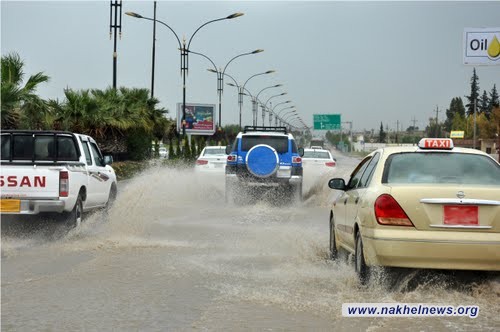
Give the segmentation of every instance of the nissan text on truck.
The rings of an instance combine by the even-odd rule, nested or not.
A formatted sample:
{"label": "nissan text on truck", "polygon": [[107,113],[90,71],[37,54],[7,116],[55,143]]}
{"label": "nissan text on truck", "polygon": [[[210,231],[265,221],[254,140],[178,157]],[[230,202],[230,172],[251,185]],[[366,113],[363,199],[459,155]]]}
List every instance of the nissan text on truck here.
{"label": "nissan text on truck", "polygon": [[0,192],[1,196],[0,211],[1,215],[36,215],[44,213],[60,213],[69,227],[76,227],[80,224],[84,212],[109,207],[117,196],[117,185],[116,174],[111,166],[112,160],[111,156],[103,156],[95,140],[89,136],[69,132],[57,131],[1,130],[1,151]]}

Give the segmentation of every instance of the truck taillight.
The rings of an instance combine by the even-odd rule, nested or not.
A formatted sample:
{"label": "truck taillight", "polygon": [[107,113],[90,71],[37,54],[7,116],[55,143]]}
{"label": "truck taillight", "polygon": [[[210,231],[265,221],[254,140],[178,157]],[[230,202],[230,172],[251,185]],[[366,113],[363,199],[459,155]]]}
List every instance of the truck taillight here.
{"label": "truck taillight", "polygon": [[69,187],[69,172],[67,171],[60,171],[59,175],[59,196],[62,197],[68,197]]}
{"label": "truck taillight", "polygon": [[292,156],[292,163],[300,163],[302,162],[302,158],[298,156],[294,156],[293,158]]}
{"label": "truck taillight", "polygon": [[326,162],[325,165],[329,167],[335,167],[336,165],[336,163],[334,162]]}
{"label": "truck taillight", "polygon": [[412,222],[398,203],[391,195],[385,194],[381,194],[376,200],[374,208],[375,208],[375,214],[377,221],[380,225],[403,226],[414,226]]}

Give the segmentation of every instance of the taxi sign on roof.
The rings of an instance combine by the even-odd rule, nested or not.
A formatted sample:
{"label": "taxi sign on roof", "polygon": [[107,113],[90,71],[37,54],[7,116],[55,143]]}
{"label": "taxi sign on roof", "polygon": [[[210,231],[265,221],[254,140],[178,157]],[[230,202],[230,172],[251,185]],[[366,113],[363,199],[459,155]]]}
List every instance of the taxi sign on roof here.
{"label": "taxi sign on roof", "polygon": [[447,138],[422,138],[419,142],[418,144],[419,148],[424,149],[443,149],[448,150],[453,149],[453,142],[451,139]]}

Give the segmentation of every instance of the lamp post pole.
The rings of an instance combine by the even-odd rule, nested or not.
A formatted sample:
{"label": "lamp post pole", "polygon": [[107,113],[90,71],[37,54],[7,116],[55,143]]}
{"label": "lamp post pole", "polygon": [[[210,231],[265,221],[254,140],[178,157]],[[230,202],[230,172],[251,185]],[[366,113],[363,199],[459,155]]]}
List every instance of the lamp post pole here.
{"label": "lamp post pole", "polygon": [[148,20],[159,23],[163,25],[169,29],[175,36],[177,40],[180,52],[181,60],[181,71],[183,78],[182,80],[183,84],[183,91],[182,114],[182,119],[181,123],[182,127],[182,135],[184,138],[186,134],[185,130],[186,118],[185,108],[186,104],[186,77],[188,70],[188,57],[190,45],[193,38],[200,29],[209,24],[215,22],[230,19],[236,18],[245,14],[241,13],[235,13],[225,17],[208,21],[197,28],[191,36],[186,47],[186,41],[187,40],[183,39],[182,44],[176,32],[167,24],[161,20],[149,18],[133,12],[126,12],[125,14],[132,17]]}
{"label": "lamp post pole", "polygon": [[288,109],[296,107],[294,106],[291,106],[283,108],[278,111],[276,111],[275,116],[275,126],[279,126],[278,125],[277,123],[278,119],[281,121],[279,118],[279,117],[280,113],[285,110]]}
{"label": "lamp post pole", "polygon": [[[280,87],[283,85],[281,84],[276,84],[278,85],[269,86],[263,89],[257,93],[256,98],[257,100],[260,93],[261,93],[266,90],[269,89],[273,88]],[[279,95],[284,95],[288,93],[285,92]],[[263,118],[264,116],[264,109],[263,111]],[[264,119],[263,121],[263,126],[264,124]]]}
{"label": "lamp post pole", "polygon": [[[261,104],[262,113],[263,123],[262,121],[263,126],[265,125],[264,120],[265,122],[265,109],[267,108],[267,104],[271,101],[270,100],[276,97],[282,96],[288,94],[285,92],[280,94],[274,95],[268,98],[265,103]],[[288,102],[290,102],[289,100]],[[279,105],[278,103],[277,105]]]}
{"label": "lamp post pole", "polygon": [[208,71],[212,72],[217,74],[217,86],[219,106],[219,119],[218,124],[220,129],[222,127],[221,120],[221,103],[222,105],[221,99],[223,91],[223,76],[230,76],[225,72],[229,64],[235,59],[246,55],[250,55],[260,53],[265,50],[258,49],[253,51],[240,54],[234,57],[228,61],[223,70],[217,68],[214,62],[207,56],[201,53],[196,52],[192,51],[187,51],[189,52],[203,57],[210,61],[214,67],[214,70],[208,68]]}
{"label": "lamp post pole", "polygon": [[[240,86],[239,93],[241,97],[243,94],[245,89],[246,84],[253,78],[257,76],[273,73],[276,71],[274,70],[268,70],[268,71],[260,73],[255,74],[249,77],[241,87]],[[241,100],[239,112],[239,125],[240,129],[242,128],[242,96],[241,98]],[[257,123],[253,124],[256,125],[256,124]]]}
{"label": "lamp post pole", "polygon": [[274,105],[270,111],[270,112],[274,112],[274,110],[277,106],[289,103],[291,103],[291,100],[287,100],[287,101],[282,102],[275,105]]}

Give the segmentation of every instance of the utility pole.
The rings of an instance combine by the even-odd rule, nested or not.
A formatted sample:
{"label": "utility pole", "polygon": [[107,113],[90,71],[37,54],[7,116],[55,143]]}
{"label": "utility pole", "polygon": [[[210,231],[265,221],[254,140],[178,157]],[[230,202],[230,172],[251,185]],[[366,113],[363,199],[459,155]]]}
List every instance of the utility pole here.
{"label": "utility pole", "polygon": [[[118,28],[120,40],[121,38],[121,27],[122,5],[122,0],[110,0],[110,40],[112,36],[114,36],[114,40],[113,63],[113,88],[116,89],[117,85],[117,30]],[[113,9],[114,11],[114,17],[113,14]]]}
{"label": "utility pole", "polygon": [[437,138],[439,136],[439,132],[438,117],[438,113],[443,111],[439,111],[439,109],[437,105],[436,107],[436,124],[435,137]]}
{"label": "utility pole", "polygon": [[397,123],[396,132],[395,138],[396,144],[398,144],[398,140],[399,124],[399,120],[397,120],[396,125]]}
{"label": "utility pole", "polygon": [[154,96],[154,84],[155,64],[155,53],[156,33],[156,17],[157,1],[154,1],[154,5],[153,28],[153,35],[152,54],[152,66],[151,85],[151,98],[155,97]]}
{"label": "utility pole", "polygon": [[476,149],[476,120],[477,108],[476,110],[477,105],[476,98],[474,101],[474,114],[473,123],[474,121],[473,128],[473,148]]}

